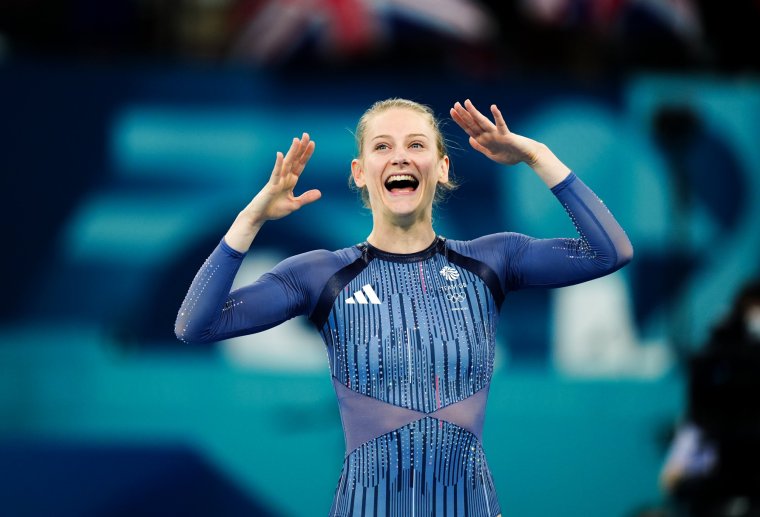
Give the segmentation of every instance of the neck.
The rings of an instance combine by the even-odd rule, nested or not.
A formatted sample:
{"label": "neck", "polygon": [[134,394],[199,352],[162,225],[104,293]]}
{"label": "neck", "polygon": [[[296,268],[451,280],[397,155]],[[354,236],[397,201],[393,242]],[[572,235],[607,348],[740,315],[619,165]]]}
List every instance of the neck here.
{"label": "neck", "polygon": [[435,232],[433,229],[431,221],[418,221],[407,226],[403,225],[389,224],[380,224],[376,221],[370,234],[367,239],[368,243],[377,248],[387,252],[404,254],[413,253],[424,250],[432,243],[435,238]]}

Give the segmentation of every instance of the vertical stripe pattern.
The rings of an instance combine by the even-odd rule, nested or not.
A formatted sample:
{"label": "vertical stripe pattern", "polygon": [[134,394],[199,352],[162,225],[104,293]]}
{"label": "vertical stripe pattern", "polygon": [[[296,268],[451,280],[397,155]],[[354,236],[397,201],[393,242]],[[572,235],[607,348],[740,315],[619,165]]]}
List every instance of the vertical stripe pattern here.
{"label": "vertical stripe pattern", "polygon": [[[401,407],[429,413],[469,397],[489,383],[492,375],[498,308],[486,283],[474,273],[448,261],[442,253],[435,253],[418,261],[395,261],[384,258],[373,258],[340,291],[321,330],[327,349],[331,372],[337,380],[351,390]],[[343,517],[366,515],[450,515],[493,516],[500,514],[498,501],[480,442],[472,433],[452,423],[427,416],[364,443],[346,455],[330,515]],[[368,284],[381,303],[349,303]],[[440,274],[444,267],[456,269],[457,274]]]}
{"label": "vertical stripe pattern", "polygon": [[464,515],[472,517],[493,517],[501,513],[494,485],[480,442],[470,433],[448,422],[427,417],[361,445],[346,457],[329,516],[342,517],[369,515],[406,517],[412,515],[458,517]]}

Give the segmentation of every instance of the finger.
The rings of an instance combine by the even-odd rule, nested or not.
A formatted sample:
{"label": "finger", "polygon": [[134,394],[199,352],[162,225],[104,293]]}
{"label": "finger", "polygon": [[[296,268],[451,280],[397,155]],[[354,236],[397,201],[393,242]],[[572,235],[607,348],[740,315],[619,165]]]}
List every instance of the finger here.
{"label": "finger", "polygon": [[465,110],[459,102],[456,102],[450,113],[457,124],[470,136],[476,136],[481,133],[481,131],[472,119],[471,115]]}
{"label": "finger", "polygon": [[454,108],[450,108],[450,115],[455,122],[465,131],[468,133],[469,129],[466,124],[462,118]]}
{"label": "finger", "polygon": [[316,143],[312,140],[308,140],[308,134],[306,143],[303,147],[303,150],[299,159],[299,164],[301,165],[302,169],[310,159],[313,154],[315,147]]}
{"label": "finger", "polygon": [[480,144],[475,138],[471,137],[470,136],[469,141],[469,142],[472,147],[479,152],[483,153],[484,155],[488,155],[488,151],[487,148]]}
{"label": "finger", "polygon": [[300,161],[308,146],[310,142],[310,137],[308,133],[304,132],[299,142],[298,153],[298,160]]}
{"label": "finger", "polygon": [[310,146],[311,143],[309,133],[304,132],[300,139],[293,139],[297,141],[297,145],[292,156],[287,165],[287,173],[293,173],[297,175],[300,175],[306,162],[313,151],[313,146]]}
{"label": "finger", "polygon": [[318,189],[313,189],[303,193],[299,196],[293,199],[298,205],[298,209],[306,205],[314,202],[321,198],[321,193]]}
{"label": "finger", "polygon": [[466,99],[464,105],[467,110],[470,114],[473,119],[474,123],[483,131],[492,131],[495,129],[495,125],[484,115],[479,111],[469,99]]}
{"label": "finger", "polygon": [[291,145],[284,157],[283,168],[287,171],[294,158],[297,154],[297,151],[301,141],[297,138],[293,138]]}
{"label": "finger", "polygon": [[479,126],[475,121],[472,115],[461,103],[457,102],[455,106],[456,111],[459,116],[464,122],[470,131],[471,132],[481,132]]}
{"label": "finger", "polygon": [[274,185],[276,185],[280,182],[282,169],[283,159],[283,154],[279,150],[276,154],[276,159],[274,167],[270,178],[270,182]]}
{"label": "finger", "polygon": [[315,142],[310,141],[304,150],[303,154],[299,157],[298,162],[293,164],[292,168],[291,173],[298,177],[301,175],[304,170],[307,163],[311,157],[314,151],[315,147]]}
{"label": "finger", "polygon": [[502,134],[508,134],[509,130],[505,121],[498,107],[494,103],[491,107],[491,111],[494,117],[494,121],[498,131]]}

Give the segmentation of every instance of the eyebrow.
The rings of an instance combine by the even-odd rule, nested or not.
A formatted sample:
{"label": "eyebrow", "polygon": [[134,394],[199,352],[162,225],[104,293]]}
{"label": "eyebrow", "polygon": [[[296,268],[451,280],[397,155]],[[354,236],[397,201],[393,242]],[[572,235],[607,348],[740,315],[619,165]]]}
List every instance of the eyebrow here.
{"label": "eyebrow", "polygon": [[[430,138],[426,135],[422,133],[412,133],[414,134],[410,134],[406,135],[406,138],[415,137],[419,137]],[[381,138],[393,138],[389,135],[382,134],[384,135],[378,135],[372,138],[372,140],[378,139]]]}

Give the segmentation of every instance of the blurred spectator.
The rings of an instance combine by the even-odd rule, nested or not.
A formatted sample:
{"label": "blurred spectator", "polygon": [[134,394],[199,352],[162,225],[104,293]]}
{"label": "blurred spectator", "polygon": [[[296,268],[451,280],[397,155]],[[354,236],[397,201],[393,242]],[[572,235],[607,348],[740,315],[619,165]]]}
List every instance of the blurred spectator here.
{"label": "blurred spectator", "polygon": [[687,421],[678,429],[661,474],[662,485],[689,517],[754,517],[760,515],[760,474],[757,467],[760,462],[760,407],[755,396],[760,390],[760,280],[748,284],[740,291],[726,320],[716,327],[709,342],[703,351],[691,359],[689,366],[689,395]]}

